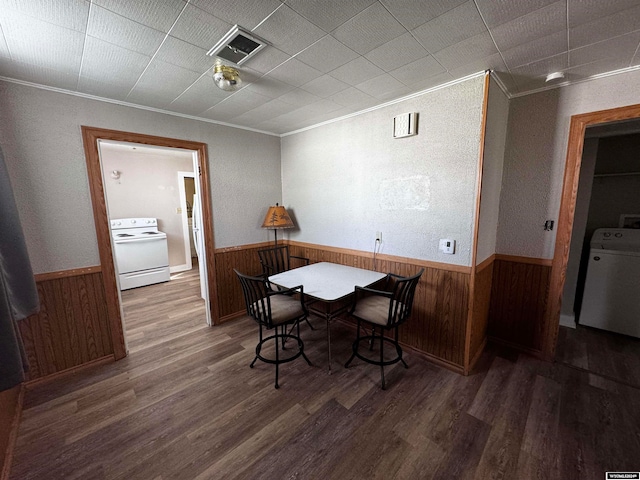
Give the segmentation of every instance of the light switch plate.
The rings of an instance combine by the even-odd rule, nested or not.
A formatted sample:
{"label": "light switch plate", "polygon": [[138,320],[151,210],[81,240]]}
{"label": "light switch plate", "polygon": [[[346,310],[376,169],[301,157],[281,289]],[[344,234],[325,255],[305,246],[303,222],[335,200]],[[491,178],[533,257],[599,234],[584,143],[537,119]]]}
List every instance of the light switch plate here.
{"label": "light switch plate", "polygon": [[440,239],[439,244],[439,250],[446,254],[454,254],[455,252],[455,240],[449,239]]}

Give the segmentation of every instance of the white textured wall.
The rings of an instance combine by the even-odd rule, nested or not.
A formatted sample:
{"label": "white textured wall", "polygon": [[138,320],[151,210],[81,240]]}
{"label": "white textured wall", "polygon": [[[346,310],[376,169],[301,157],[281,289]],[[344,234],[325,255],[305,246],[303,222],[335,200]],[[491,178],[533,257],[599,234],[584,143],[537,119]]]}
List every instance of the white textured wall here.
{"label": "white textured wall", "polygon": [[208,144],[216,248],[266,241],[269,233],[260,228],[267,206],[279,200],[282,192],[280,169],[280,138],[188,119],[67,95],[0,81],[0,143],[4,151],[34,271],[38,273],[97,265],[99,261],[80,126],[85,125],[203,142]]}
{"label": "white textured wall", "polygon": [[[382,253],[461,265],[470,265],[473,219],[475,206],[484,78],[477,77],[468,81],[371,112],[282,138],[283,203],[294,215],[299,229],[288,233],[291,239],[310,243],[369,251],[373,249],[376,231],[382,231]],[[392,139],[393,116],[411,111],[419,113],[419,135],[400,139]],[[456,255],[446,255],[438,251],[439,238],[451,238],[457,241]]]}
{"label": "white textured wall", "polygon": [[505,95],[491,77],[490,84],[485,139],[482,186],[478,238],[477,265],[488,258],[496,252],[496,246],[500,198],[509,108],[509,101]]}
{"label": "white textured wall", "polygon": [[546,219],[557,220],[562,192],[570,119],[573,115],[640,103],[640,71],[634,71],[522,97],[511,99],[510,104],[509,122],[500,207],[497,249],[498,253],[549,259],[553,257],[556,230],[545,233],[543,226]]}

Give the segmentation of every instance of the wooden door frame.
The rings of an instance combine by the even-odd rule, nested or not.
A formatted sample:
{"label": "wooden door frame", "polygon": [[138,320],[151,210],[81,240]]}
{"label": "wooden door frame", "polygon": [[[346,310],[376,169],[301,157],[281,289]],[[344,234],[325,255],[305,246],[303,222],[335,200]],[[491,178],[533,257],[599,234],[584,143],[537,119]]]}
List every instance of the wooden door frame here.
{"label": "wooden door frame", "polygon": [[640,118],[640,104],[627,106],[571,116],[563,187],[557,229],[557,233],[549,289],[549,298],[545,317],[544,347],[543,354],[546,360],[552,360],[555,354],[559,325],[560,312],[564,286],[572,232],[586,127],[590,126],[629,119]]}
{"label": "wooden door frame", "polygon": [[207,271],[212,324],[216,326],[219,322],[217,303],[213,301],[217,298],[217,288],[215,275],[214,240],[208,169],[207,145],[203,143],[136,133],[119,131],[81,125],[97,239],[105,291],[108,318],[115,359],[120,359],[126,356],[126,351],[115,269],[112,253],[112,246],[98,146],[98,140],[108,140],[190,150],[198,152],[199,180],[200,184]]}

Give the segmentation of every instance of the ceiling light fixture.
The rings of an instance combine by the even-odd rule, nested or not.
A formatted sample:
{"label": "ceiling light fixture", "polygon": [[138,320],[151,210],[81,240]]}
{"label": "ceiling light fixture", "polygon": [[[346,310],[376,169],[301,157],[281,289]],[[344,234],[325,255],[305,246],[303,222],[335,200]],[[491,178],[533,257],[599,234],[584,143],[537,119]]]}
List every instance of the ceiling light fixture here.
{"label": "ceiling light fixture", "polygon": [[238,70],[234,68],[220,64],[216,64],[213,69],[214,74],[213,77],[214,82],[217,87],[225,91],[233,91],[237,90],[241,87],[242,83]]}

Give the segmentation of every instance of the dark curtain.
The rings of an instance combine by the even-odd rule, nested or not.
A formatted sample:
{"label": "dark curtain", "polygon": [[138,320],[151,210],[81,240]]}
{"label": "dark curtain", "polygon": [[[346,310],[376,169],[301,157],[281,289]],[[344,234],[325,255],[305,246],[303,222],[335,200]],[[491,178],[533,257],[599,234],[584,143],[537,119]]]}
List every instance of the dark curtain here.
{"label": "dark curtain", "polygon": [[0,392],[13,387],[24,381],[27,364],[18,328],[17,322],[37,312],[39,307],[38,295],[17,209],[3,154],[0,147]]}

